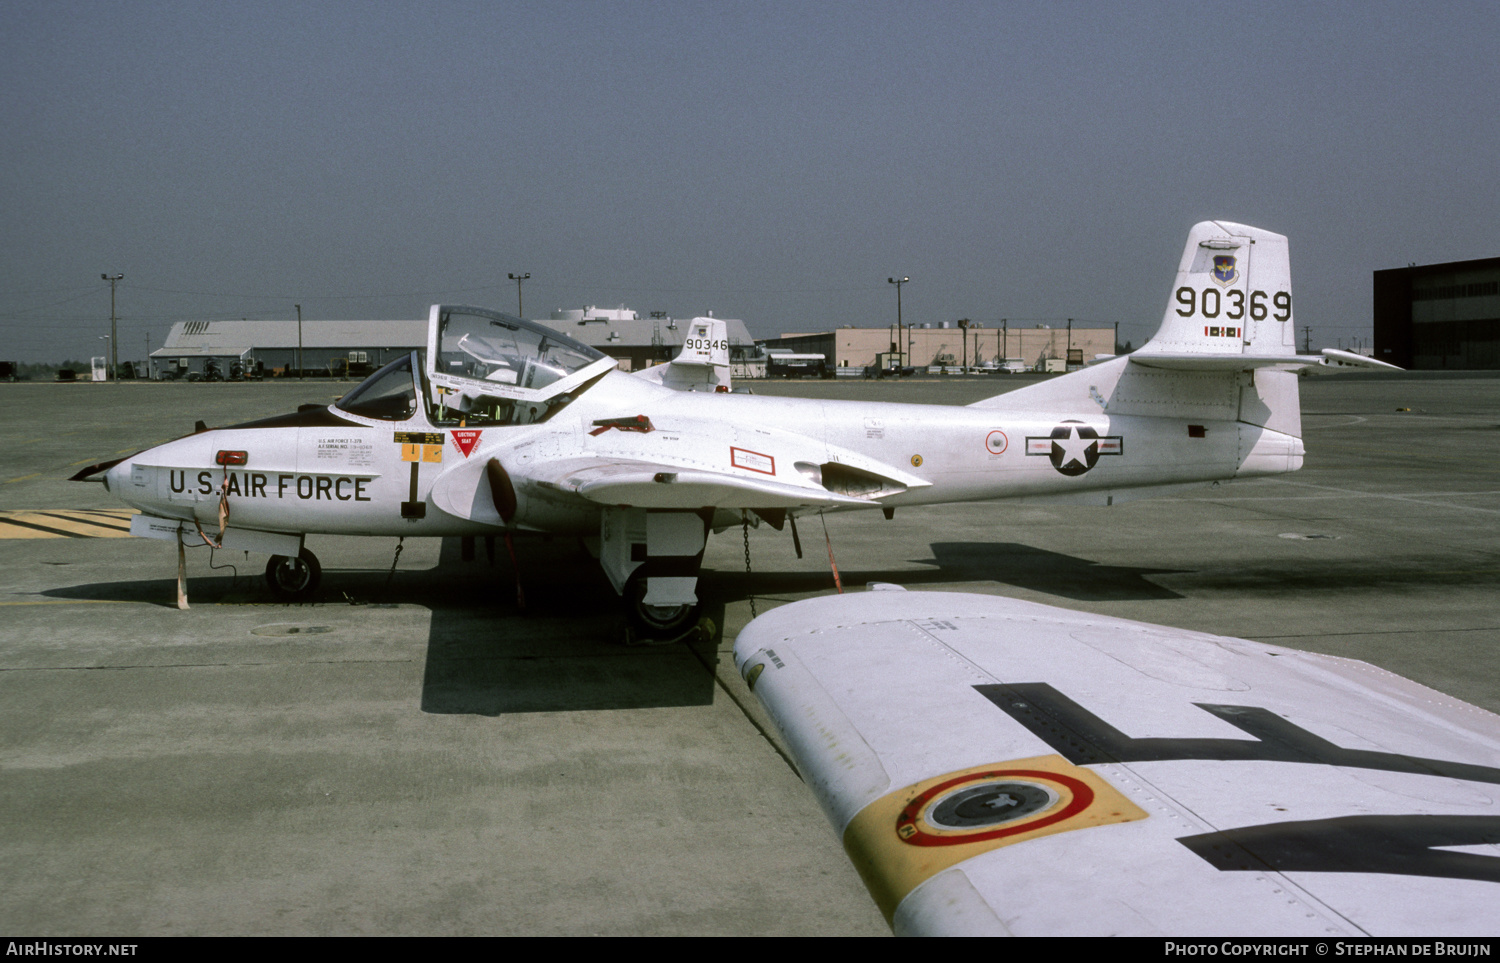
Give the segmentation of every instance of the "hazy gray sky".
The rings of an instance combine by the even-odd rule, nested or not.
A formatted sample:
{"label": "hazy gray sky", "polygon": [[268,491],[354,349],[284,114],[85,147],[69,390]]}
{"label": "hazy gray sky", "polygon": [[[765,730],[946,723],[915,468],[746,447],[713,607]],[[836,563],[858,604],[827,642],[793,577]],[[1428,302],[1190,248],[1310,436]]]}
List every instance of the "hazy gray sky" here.
{"label": "hazy gray sky", "polygon": [[1242,221],[1290,236],[1297,317],[1323,345],[1368,334],[1373,269],[1496,255],[1500,3],[1051,3],[381,2],[125,3],[7,0],[0,7],[0,359],[43,361],[102,353],[110,300],[101,272],[120,272],[121,359],[144,356],[177,320],[227,318],[307,318],[419,318],[437,300],[516,308],[507,272],[528,272],[526,314],[594,304],[743,318],[757,335],[894,321],[893,273],[913,277],[903,296],[907,321],[1075,318],[1110,324],[1138,344],[1156,328],[1188,227],[1207,217]]}

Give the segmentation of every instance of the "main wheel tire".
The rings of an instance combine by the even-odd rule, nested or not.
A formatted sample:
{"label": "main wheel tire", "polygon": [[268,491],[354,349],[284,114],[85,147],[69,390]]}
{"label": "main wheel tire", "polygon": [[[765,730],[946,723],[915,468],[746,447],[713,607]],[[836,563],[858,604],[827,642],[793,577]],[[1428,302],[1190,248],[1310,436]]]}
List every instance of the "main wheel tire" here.
{"label": "main wheel tire", "polygon": [[635,577],[627,585],[624,595],[627,611],[627,619],[639,635],[658,640],[674,640],[686,634],[697,623],[701,604],[688,604],[669,606],[647,605],[644,601],[647,580],[643,577]]}
{"label": "main wheel tire", "polygon": [[304,547],[297,557],[281,556],[272,556],[268,563],[265,575],[272,594],[278,598],[287,601],[303,601],[310,597],[317,588],[321,578],[321,567],[315,555]]}

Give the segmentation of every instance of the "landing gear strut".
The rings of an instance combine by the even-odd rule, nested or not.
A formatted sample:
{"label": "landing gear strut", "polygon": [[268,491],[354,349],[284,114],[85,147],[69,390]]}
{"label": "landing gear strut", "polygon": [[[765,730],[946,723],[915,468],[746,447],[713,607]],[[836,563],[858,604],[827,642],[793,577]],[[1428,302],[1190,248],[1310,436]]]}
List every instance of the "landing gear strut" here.
{"label": "landing gear strut", "polygon": [[273,555],[267,565],[265,576],[273,596],[284,601],[306,601],[318,587],[321,577],[321,567],[316,556],[304,547],[296,557]]}

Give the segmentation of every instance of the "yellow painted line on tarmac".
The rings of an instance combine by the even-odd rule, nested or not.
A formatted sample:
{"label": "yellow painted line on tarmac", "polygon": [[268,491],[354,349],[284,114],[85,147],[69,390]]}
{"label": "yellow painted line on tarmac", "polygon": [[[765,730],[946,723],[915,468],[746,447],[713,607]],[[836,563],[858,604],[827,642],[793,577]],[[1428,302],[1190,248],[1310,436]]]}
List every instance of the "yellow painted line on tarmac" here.
{"label": "yellow painted line on tarmac", "polygon": [[0,606],[30,606],[63,605],[112,604],[134,604],[133,602],[122,600],[94,600],[80,599],[78,600],[55,600],[33,601],[14,601],[0,602]]}
{"label": "yellow painted line on tarmac", "polygon": [[35,473],[16,477],[6,480],[6,484],[27,480],[35,478],[41,477],[43,473]]}
{"label": "yellow painted line on tarmac", "polygon": [[131,519],[135,512],[128,509],[105,510],[16,510],[0,511],[0,539],[79,538],[108,538],[129,536]]}

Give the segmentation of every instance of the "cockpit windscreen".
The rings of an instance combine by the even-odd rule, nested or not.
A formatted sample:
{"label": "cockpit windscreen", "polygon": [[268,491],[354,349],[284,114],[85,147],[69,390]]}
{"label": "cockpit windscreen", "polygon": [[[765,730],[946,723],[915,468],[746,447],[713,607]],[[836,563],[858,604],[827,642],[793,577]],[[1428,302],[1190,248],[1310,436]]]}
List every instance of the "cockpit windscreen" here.
{"label": "cockpit windscreen", "polygon": [[345,395],[336,403],[336,407],[347,412],[372,418],[391,421],[405,421],[415,414],[417,394],[414,384],[413,355],[407,354],[381,368]]}
{"label": "cockpit windscreen", "polygon": [[602,353],[545,327],[497,313],[480,313],[473,309],[449,309],[440,317],[438,372],[451,376],[530,390],[538,390],[604,357]]}

